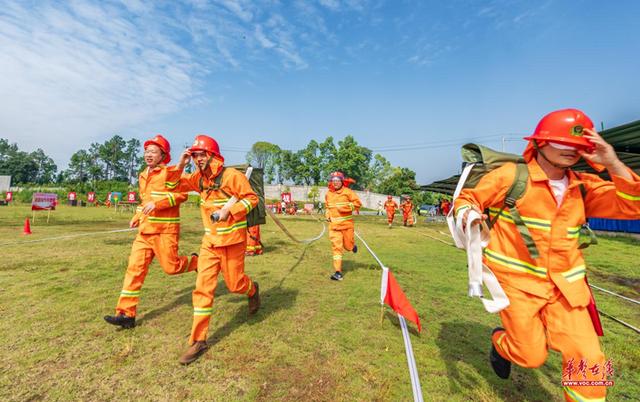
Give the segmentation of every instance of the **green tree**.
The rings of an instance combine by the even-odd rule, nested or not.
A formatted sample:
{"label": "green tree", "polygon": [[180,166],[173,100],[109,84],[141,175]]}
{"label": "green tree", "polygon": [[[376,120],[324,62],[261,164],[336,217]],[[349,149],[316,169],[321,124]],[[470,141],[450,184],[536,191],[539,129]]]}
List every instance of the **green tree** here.
{"label": "green tree", "polygon": [[372,156],[372,151],[365,147],[360,146],[354,138],[355,137],[348,135],[343,140],[338,142],[339,146],[336,153],[336,157],[329,163],[330,170],[338,170],[343,172],[347,176],[356,180],[355,189],[363,189],[367,187],[368,171]]}
{"label": "green tree", "polygon": [[395,167],[392,174],[380,184],[376,190],[380,193],[386,194],[403,195],[414,195],[419,189],[415,179],[415,172],[410,169],[406,168]]}
{"label": "green tree", "polygon": [[279,166],[279,155],[281,151],[280,147],[274,144],[267,142],[255,142],[252,147],[251,150],[247,153],[246,158],[249,163],[257,168],[263,168],[266,182],[271,183],[275,180]]}
{"label": "green tree", "polygon": [[124,139],[118,135],[114,135],[111,139],[107,140],[104,144],[100,145],[98,149],[98,155],[105,168],[104,172],[106,180],[127,180],[127,160],[125,151],[126,143]]}
{"label": "green tree", "polygon": [[69,166],[66,172],[66,181],[73,181],[83,183],[89,179],[90,175],[90,169],[93,163],[91,156],[87,150],[81,150],[74,153],[71,157],[70,161]]}
{"label": "green tree", "polygon": [[135,183],[140,167],[144,161],[143,157],[140,153],[141,143],[138,139],[133,138],[126,142],[126,148],[124,152],[126,156],[126,160],[127,178],[129,185]]}
{"label": "green tree", "polygon": [[52,158],[46,155],[42,149],[38,148],[37,150],[29,154],[28,157],[31,158],[37,167],[34,173],[34,178],[33,182],[40,184],[49,183],[53,182],[56,177],[57,167]]}

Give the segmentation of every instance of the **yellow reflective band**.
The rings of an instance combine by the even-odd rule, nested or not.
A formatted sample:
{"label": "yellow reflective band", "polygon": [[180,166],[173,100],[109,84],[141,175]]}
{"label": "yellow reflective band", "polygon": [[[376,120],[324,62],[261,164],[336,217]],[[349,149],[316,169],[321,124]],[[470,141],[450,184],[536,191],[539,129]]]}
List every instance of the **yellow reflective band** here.
{"label": "yellow reflective band", "polygon": [[343,256],[341,255],[333,255],[333,260],[342,260],[343,258]]}
{"label": "yellow reflective band", "polygon": [[252,207],[251,203],[245,199],[241,199],[240,202],[245,208],[246,212],[249,213],[251,211]]}
{"label": "yellow reflective band", "polygon": [[[540,230],[547,231],[551,231],[551,221],[536,218],[521,216],[521,217],[527,228]],[[511,215],[508,211],[504,210],[500,213],[499,219],[507,222],[515,224]],[[500,209],[496,208],[490,208],[490,216],[493,217],[497,215]]]}
{"label": "yellow reflective band", "polygon": [[143,211],[143,207],[140,206],[136,208],[137,213],[138,212],[142,212]]}
{"label": "yellow reflective band", "polygon": [[207,234],[210,234],[211,233],[211,229],[207,228],[204,228],[204,232]]}
{"label": "yellow reflective band", "polygon": [[203,206],[207,205],[212,206],[224,206],[229,199],[227,198],[218,198],[220,199],[215,199],[207,201],[205,201],[202,199],[200,199],[200,205]]}
{"label": "yellow reflective band", "polygon": [[166,187],[170,189],[175,189],[175,187],[179,184],[180,180],[179,178],[176,182],[165,182],[165,187]]}
{"label": "yellow reflective band", "polygon": [[168,195],[170,193],[168,192],[163,192],[153,191],[150,193],[152,197],[164,197]]}
{"label": "yellow reflective band", "polygon": [[455,211],[455,216],[457,216],[459,212],[460,212],[466,209],[471,208],[471,206],[469,205],[463,205],[461,206],[457,209]]}
{"label": "yellow reflective band", "polygon": [[180,218],[178,217],[148,217],[149,222],[152,223],[178,223],[180,222]]}
{"label": "yellow reflective band", "polygon": [[121,290],[120,295],[122,297],[130,297],[135,298],[139,297],[140,291],[141,290],[135,291]]}
{"label": "yellow reflective band", "polygon": [[585,265],[581,265],[562,273],[561,275],[569,282],[574,282],[585,277],[586,273],[586,269]]}
{"label": "yellow reflective band", "polygon": [[255,246],[246,246],[246,250],[253,251],[255,251],[257,247]]}
{"label": "yellow reflective band", "polygon": [[170,206],[172,206],[172,207],[176,205],[175,199],[172,193],[168,193],[167,196],[168,197]]}
{"label": "yellow reflective band", "polygon": [[576,227],[571,227],[567,228],[567,238],[578,238],[581,227],[582,226],[578,226]]}
{"label": "yellow reflective band", "polygon": [[212,307],[204,308],[198,308],[194,307],[194,311],[193,315],[196,316],[208,316],[212,315]]}
{"label": "yellow reflective band", "polygon": [[243,228],[247,228],[247,221],[242,221],[228,227],[216,228],[216,232],[218,235],[229,234]]}
{"label": "yellow reflective band", "polygon": [[640,196],[636,196],[625,193],[620,191],[616,191],[616,194],[621,198],[632,201],[640,201]]}
{"label": "yellow reflective band", "polygon": [[546,268],[536,266],[532,264],[510,257],[502,255],[485,247],[484,254],[488,260],[493,262],[518,271],[530,274],[542,278],[546,278],[547,272]]}
{"label": "yellow reflective band", "polygon": [[352,220],[353,216],[351,215],[347,215],[349,216],[337,217],[332,217],[331,220],[337,222],[345,221],[348,220]]}
{"label": "yellow reflective band", "polygon": [[567,386],[563,387],[563,388],[566,394],[573,400],[579,402],[605,402],[607,398],[601,397],[603,398],[587,398],[583,396],[576,391]]}

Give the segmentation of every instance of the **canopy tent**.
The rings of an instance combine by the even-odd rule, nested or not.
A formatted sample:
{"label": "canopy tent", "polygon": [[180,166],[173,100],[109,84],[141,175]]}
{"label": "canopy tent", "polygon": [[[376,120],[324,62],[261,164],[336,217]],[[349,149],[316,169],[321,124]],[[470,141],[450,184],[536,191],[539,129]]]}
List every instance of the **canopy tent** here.
{"label": "canopy tent", "polygon": [[[627,124],[611,128],[600,132],[604,139],[614,147],[621,161],[631,168],[640,175],[640,120],[638,120]],[[449,195],[453,195],[455,188],[460,176],[456,175],[449,178],[436,181],[431,184],[423,185],[419,188],[424,191],[429,191]],[[582,160],[572,168],[572,170],[596,173],[591,167]],[[609,179],[609,174],[605,171],[600,174],[601,177]]]}

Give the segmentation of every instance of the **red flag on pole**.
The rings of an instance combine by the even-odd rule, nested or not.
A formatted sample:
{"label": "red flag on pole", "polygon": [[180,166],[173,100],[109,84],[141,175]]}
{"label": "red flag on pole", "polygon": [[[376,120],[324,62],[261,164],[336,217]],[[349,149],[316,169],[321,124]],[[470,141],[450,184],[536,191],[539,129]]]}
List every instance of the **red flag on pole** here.
{"label": "red flag on pole", "polygon": [[421,324],[417,313],[398,284],[394,276],[388,268],[384,268],[382,276],[381,293],[381,302],[387,304],[396,312],[417,325],[419,333],[421,331]]}

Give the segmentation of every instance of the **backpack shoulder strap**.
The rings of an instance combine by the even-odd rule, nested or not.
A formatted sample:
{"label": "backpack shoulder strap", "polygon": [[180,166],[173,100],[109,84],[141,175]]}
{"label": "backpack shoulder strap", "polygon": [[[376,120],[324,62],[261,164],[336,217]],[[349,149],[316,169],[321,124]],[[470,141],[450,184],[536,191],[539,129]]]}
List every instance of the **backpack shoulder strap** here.
{"label": "backpack shoulder strap", "polygon": [[521,216],[516,206],[516,201],[521,198],[525,194],[529,175],[528,169],[526,163],[517,163],[514,181],[506,194],[503,206],[491,222],[492,226],[503,212],[505,208],[507,208],[515,225],[529,252],[530,256],[534,259],[539,258],[539,252],[532,237]]}

